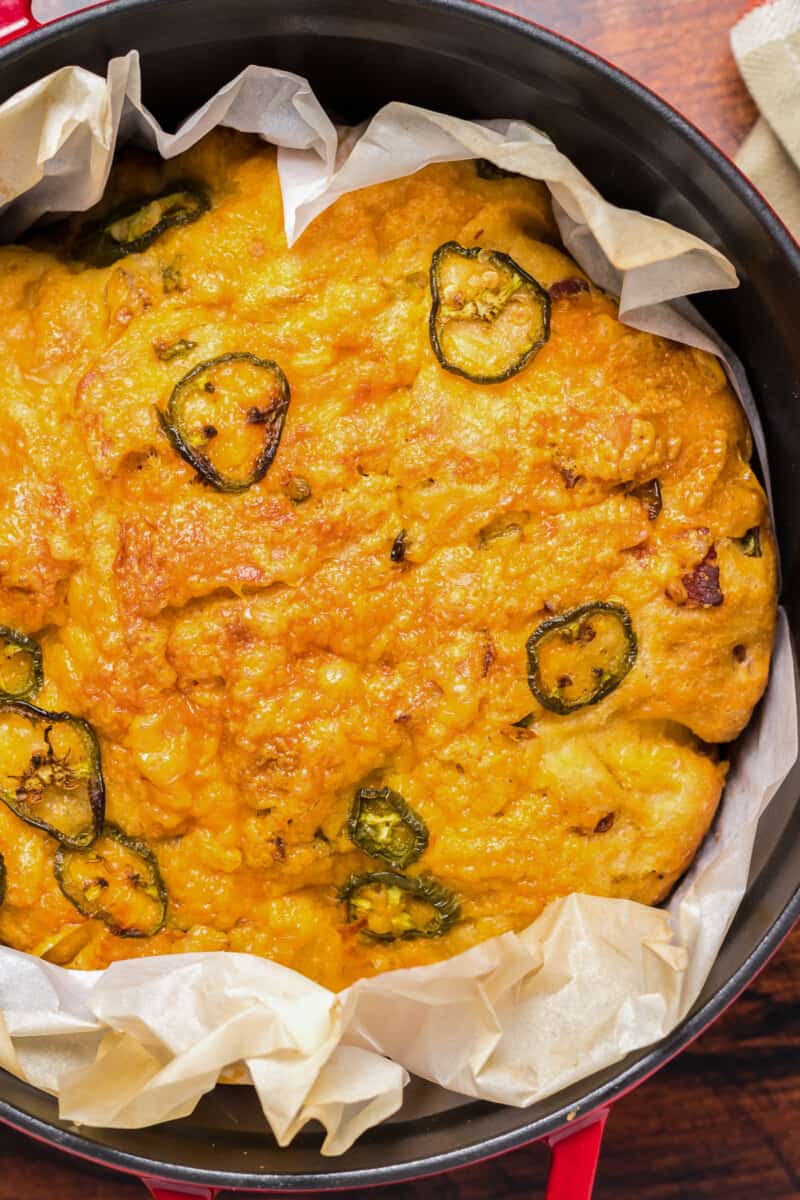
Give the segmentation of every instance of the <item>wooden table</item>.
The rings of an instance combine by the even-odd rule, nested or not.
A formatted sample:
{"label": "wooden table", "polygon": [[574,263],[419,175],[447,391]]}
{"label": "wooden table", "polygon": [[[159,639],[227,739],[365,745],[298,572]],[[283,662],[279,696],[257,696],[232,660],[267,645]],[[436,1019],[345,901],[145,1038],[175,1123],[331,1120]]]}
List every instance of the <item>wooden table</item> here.
{"label": "wooden table", "polygon": [[[800,1197],[800,932],[798,928],[759,979],[715,1027],[650,1082],[615,1107],[608,1126],[595,1200],[796,1200]],[[731,154],[755,119],[755,109],[738,76],[729,48],[728,31],[746,6],[738,0],[505,0],[505,6],[581,41],[658,91]],[[144,1200],[140,1184],[61,1157],[10,1131],[0,1131],[0,1200]],[[546,1151],[536,1146],[483,1165],[432,1180],[369,1192],[378,1200],[504,1200],[541,1196],[547,1161]]]}

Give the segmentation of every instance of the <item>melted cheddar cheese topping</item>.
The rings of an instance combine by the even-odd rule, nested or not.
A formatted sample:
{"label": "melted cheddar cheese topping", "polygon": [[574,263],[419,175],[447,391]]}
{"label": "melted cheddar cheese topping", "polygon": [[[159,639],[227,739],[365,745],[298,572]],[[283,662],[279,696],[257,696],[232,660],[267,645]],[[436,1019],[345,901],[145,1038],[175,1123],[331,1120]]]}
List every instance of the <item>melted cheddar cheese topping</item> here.
{"label": "melted cheddar cheese topping", "polygon": [[[231,949],[268,956],[336,989],[363,975],[434,961],[533,920],[550,900],[575,891],[658,903],[690,864],[719,802],[727,767],[712,747],[741,732],[766,684],[776,613],[775,557],[764,494],[750,467],[749,428],[717,362],[707,354],[623,326],[614,300],[593,287],[553,285],[584,277],[560,247],[544,187],[523,178],[482,179],[471,162],[441,165],[340,198],[287,250],[274,151],[245,136],[218,131],[170,164],[129,153],[115,169],[97,216],[188,178],[208,193],[209,211],[104,268],[81,266],[65,250],[84,217],[31,245],[0,248],[0,623],[36,638],[42,646],[45,683],[34,703],[90,721],[101,745],[107,821],[154,854],[169,901],[164,928],[150,937],[124,937],[76,908],[54,875],[57,841],[0,803],[0,845],[7,875],[0,938],[9,945],[76,968],[100,968],[121,957]],[[442,369],[429,339],[431,257],[448,240],[507,254],[553,296],[549,341],[508,381],[483,386]],[[233,495],[208,486],[166,438],[159,420],[177,383],[196,365],[238,351],[279,365],[292,391],[279,448],[263,479]],[[353,844],[347,820],[360,787],[393,788],[425,824],[429,841],[407,876],[430,876],[456,896],[460,915],[441,937],[377,941],[351,921],[337,892],[352,874],[389,869]],[[625,606],[637,638],[636,662],[609,696],[564,714],[547,710],[529,688],[526,642],[543,621],[595,601]],[[654,520],[641,487],[658,479],[663,506]],[[759,526],[761,557],[745,554],[740,538]]]}

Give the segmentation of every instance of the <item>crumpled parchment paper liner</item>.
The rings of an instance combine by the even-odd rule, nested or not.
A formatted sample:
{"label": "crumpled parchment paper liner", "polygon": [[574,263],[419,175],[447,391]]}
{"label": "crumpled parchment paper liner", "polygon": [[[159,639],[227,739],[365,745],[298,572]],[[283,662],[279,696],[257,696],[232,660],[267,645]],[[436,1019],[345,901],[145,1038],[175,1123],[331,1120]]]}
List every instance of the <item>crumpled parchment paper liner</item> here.
{"label": "crumpled parchment paper liner", "polygon": [[[467,1095],[518,1105],[528,1105],[666,1035],[689,1010],[704,983],[745,889],[757,820],[798,755],[794,670],[788,624],[781,613],[769,690],[735,756],[720,814],[692,868],[666,909],[576,894],[550,905],[528,929],[492,939],[444,962],[360,981],[337,996],[291,970],[252,956],[224,953],[171,956],[116,963],[103,972],[73,972],[0,947],[0,1066],[58,1096],[61,1116],[77,1123],[130,1129],[187,1115],[221,1075],[251,1080],[278,1143],[284,1145],[312,1118],[327,1129],[322,1153],[337,1154],[400,1106],[409,1071]],[[364,128],[337,132],[304,79],[283,71],[250,66],[169,136],[142,107],[138,55],[111,61],[106,81],[78,68],[64,68],[0,106],[0,235],[8,241],[44,215],[87,208],[102,195],[116,142],[132,139],[172,158],[218,123],[259,134],[278,146],[287,238],[293,242],[324,208],[347,191],[413,172],[429,162],[481,157],[548,182],[564,243],[596,283],[621,295],[621,313],[629,323],[718,353],[747,411],[765,471],[761,426],[741,366],[684,299],[692,293],[737,285],[734,269],[715,248],[661,221],[609,205],[543,133],[520,121],[470,122],[397,103],[388,105]]]}

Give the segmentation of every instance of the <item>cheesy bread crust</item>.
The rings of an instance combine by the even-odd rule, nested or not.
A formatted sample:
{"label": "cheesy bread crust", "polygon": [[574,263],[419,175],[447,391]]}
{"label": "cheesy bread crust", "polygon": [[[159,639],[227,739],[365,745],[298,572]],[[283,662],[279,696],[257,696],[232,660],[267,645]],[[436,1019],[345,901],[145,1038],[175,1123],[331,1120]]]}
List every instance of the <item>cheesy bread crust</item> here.
{"label": "cheesy bread crust", "polygon": [[[472,162],[441,165],[340,198],[287,250],[274,151],[251,138],[219,130],[170,164],[129,153],[114,170],[105,199],[89,219],[190,178],[209,196],[208,211],[105,267],[84,266],[69,257],[84,216],[35,244],[0,248],[0,624],[36,638],[43,650],[44,684],[34,703],[88,720],[101,745],[108,822],[155,856],[168,900],[165,925],[151,936],[125,937],[78,908],[56,879],[57,840],[0,803],[0,846],[7,874],[0,937],[6,944],[72,967],[92,970],[128,956],[222,949],[266,955],[336,990],[365,975],[434,961],[532,921],[550,900],[575,891],[658,904],[690,864],[719,803],[727,767],[716,748],[744,728],[766,684],[776,613],[775,553],[764,494],[751,469],[749,428],[717,362],[707,354],[623,326],[613,299],[591,286],[560,247],[544,187],[523,178],[482,178]],[[507,254],[552,295],[549,338],[517,374],[487,387],[442,369],[429,339],[431,257],[447,241]],[[169,441],[159,420],[177,383],[196,365],[237,351],[279,365],[292,391],[278,448],[263,478],[235,494],[209,487]],[[441,937],[373,939],[338,895],[351,875],[389,868],[354,843],[348,823],[357,790],[392,788],[424,823],[428,844],[404,874],[434,879],[458,899],[458,918]],[[624,606],[636,635],[637,658],[623,680],[598,703],[553,713],[530,691],[526,642],[545,620],[596,601]],[[0,739],[0,786],[14,790],[4,753],[15,733]],[[760,556],[744,553],[743,537],[758,527]],[[657,479],[662,506],[654,518],[646,487]]]}

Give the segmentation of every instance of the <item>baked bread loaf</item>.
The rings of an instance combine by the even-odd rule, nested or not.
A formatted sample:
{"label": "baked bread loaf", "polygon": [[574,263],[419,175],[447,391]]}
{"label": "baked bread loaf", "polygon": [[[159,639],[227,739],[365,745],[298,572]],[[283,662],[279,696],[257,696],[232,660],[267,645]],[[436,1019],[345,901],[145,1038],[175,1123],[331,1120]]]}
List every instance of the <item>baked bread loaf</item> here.
{"label": "baked bread loaf", "polygon": [[764,494],[750,467],[750,431],[717,361],[704,353],[622,326],[615,301],[592,285],[561,249],[544,187],[475,162],[442,165],[340,198],[287,250],[274,151],[255,139],[219,130],[169,164],[132,152],[120,159],[98,208],[0,253],[0,839],[4,868],[0,939],[12,946],[76,968],[100,968],[121,957],[224,949],[266,955],[336,989],[373,972],[431,962],[529,922],[553,899],[575,891],[658,904],[690,864],[719,803],[727,767],[717,747],[742,731],[767,681],[776,610],[775,553]]}

